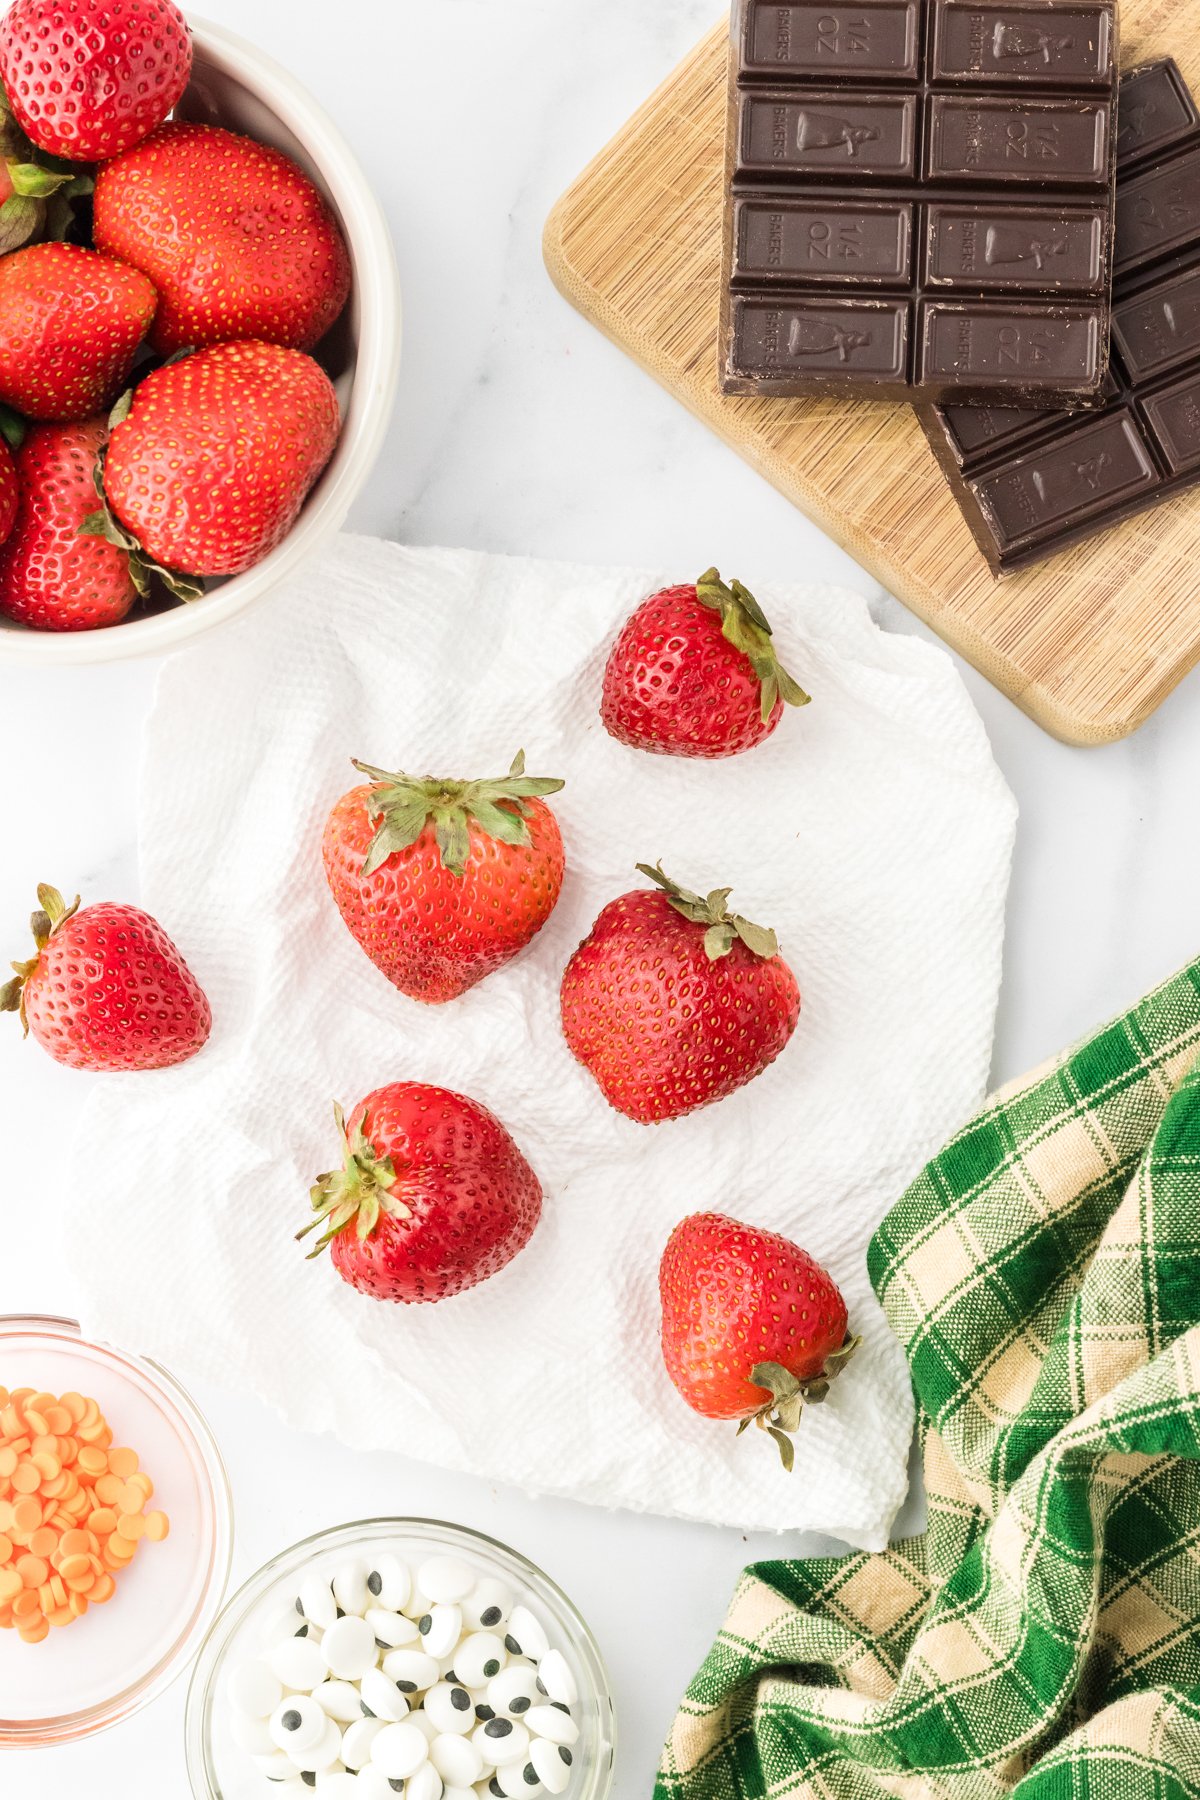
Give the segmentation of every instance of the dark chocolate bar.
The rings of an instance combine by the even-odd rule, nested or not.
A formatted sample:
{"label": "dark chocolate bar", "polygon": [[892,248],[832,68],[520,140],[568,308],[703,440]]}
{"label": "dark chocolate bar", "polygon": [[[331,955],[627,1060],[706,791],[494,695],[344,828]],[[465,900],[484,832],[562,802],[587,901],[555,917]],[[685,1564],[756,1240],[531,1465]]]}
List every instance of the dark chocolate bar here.
{"label": "dark chocolate bar", "polygon": [[921,408],[922,420],[984,553],[997,573],[1028,563],[1200,481],[1200,117],[1175,63],[1165,59],[1129,72],[1119,88],[1116,232],[1112,316],[1112,354],[1102,413],[1032,413],[1007,407]]}
{"label": "dark chocolate bar", "polygon": [[1108,358],[1114,174],[1116,22],[1113,0],[1025,0],[986,6],[968,0],[734,0],[720,374],[724,392],[986,402],[997,397],[1032,406],[1080,406],[1097,400]]}

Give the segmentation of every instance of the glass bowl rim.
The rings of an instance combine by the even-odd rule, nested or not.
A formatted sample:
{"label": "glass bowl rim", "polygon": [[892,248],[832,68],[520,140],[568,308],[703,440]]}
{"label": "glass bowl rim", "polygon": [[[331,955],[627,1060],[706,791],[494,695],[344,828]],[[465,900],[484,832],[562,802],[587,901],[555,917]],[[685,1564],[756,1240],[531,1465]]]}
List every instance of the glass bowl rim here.
{"label": "glass bowl rim", "polygon": [[611,1678],[597,1639],[576,1604],[558,1583],[520,1550],[475,1528],[436,1518],[412,1515],[374,1515],[319,1529],[279,1550],[253,1571],[227,1599],[210,1626],[193,1662],[187,1694],[184,1723],[186,1766],[194,1800],[218,1800],[209,1773],[210,1756],[209,1711],[215,1682],[222,1669],[234,1631],[244,1624],[274,1582],[292,1567],[356,1534],[386,1532],[401,1538],[407,1529],[442,1534],[481,1555],[498,1552],[529,1572],[535,1599],[544,1599],[575,1633],[587,1656],[589,1678],[595,1683],[597,1701],[607,1725],[607,1757],[595,1764],[595,1778],[578,1796],[569,1795],[566,1800],[608,1800],[615,1778],[617,1723]]}
{"label": "glass bowl rim", "polygon": [[122,1364],[143,1375],[155,1398],[198,1451],[216,1528],[203,1592],[168,1652],[141,1678],[95,1705],[55,1717],[15,1723],[0,1716],[0,1747],[33,1748],[82,1740],[133,1716],[170,1686],[207,1640],[215,1618],[219,1618],[232,1564],[233,1540],[233,1502],[227,1473],[213,1430],[192,1395],[173,1374],[155,1360],[85,1335],[78,1320],[55,1314],[4,1313],[0,1315],[0,1339],[16,1334],[71,1340],[120,1369]]}

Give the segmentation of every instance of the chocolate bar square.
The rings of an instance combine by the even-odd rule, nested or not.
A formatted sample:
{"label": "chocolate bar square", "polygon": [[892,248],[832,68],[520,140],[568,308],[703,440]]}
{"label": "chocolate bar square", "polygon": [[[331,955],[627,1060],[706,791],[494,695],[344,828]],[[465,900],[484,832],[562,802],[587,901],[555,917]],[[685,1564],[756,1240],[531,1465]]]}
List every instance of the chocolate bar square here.
{"label": "chocolate bar square", "polygon": [[846,5],[816,0],[737,0],[733,9],[720,378],[727,393],[986,402],[997,397],[1030,407],[1084,405],[1098,400],[1107,366],[1114,211],[1116,18],[1112,0],[1021,0],[991,7],[964,0],[863,0]]}

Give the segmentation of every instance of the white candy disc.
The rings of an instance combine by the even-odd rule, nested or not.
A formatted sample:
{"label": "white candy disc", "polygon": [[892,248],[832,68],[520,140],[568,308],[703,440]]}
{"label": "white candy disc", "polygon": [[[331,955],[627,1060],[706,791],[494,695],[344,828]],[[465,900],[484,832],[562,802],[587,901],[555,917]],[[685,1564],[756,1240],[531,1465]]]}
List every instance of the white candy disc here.
{"label": "white candy disc", "polygon": [[402,1603],[399,1609],[407,1616],[415,1620],[419,1619],[429,1612],[434,1603],[414,1581],[406,1601]]}
{"label": "white candy disc", "polygon": [[512,1654],[526,1656],[538,1663],[546,1654],[550,1646],[544,1629],[533,1613],[523,1605],[513,1607],[504,1641]]}
{"label": "white candy disc", "polygon": [[524,1716],[526,1724],[535,1735],[546,1739],[555,1744],[571,1746],[578,1742],[579,1730],[571,1715],[554,1705],[538,1705],[530,1709]]}
{"label": "white candy disc", "polygon": [[355,1775],[345,1770],[318,1774],[315,1791],[318,1800],[358,1800],[359,1788]]}
{"label": "white candy disc", "polygon": [[393,1800],[398,1789],[393,1787],[384,1773],[376,1764],[370,1763],[357,1774],[356,1800]]}
{"label": "white candy disc", "polygon": [[463,1735],[439,1735],[431,1744],[429,1754],[431,1762],[448,1787],[471,1787],[482,1775],[484,1767],[483,1757],[475,1744]]}
{"label": "white candy disc", "polygon": [[374,1633],[364,1619],[348,1613],[324,1635],[319,1652],[332,1675],[347,1680],[359,1679],[375,1665],[377,1650]]}
{"label": "white candy disc", "polygon": [[550,1701],[573,1706],[578,1698],[577,1686],[569,1664],[560,1650],[551,1647],[540,1660],[537,1671],[538,1677]]}
{"label": "white candy disc", "polygon": [[[555,1745],[544,1739],[534,1739],[530,1747],[529,1760],[547,1790],[553,1795],[558,1795],[565,1791],[571,1779],[571,1764],[564,1759],[564,1747]],[[571,1752],[566,1749],[566,1756],[570,1758]]]}
{"label": "white candy disc", "polygon": [[285,1697],[276,1708],[269,1723],[270,1736],[276,1747],[290,1754],[294,1751],[311,1749],[323,1740],[329,1719],[320,1705],[311,1695],[298,1694]]}
{"label": "white candy disc", "polygon": [[463,1684],[474,1689],[482,1689],[501,1672],[508,1660],[508,1652],[501,1637],[488,1632],[476,1632],[465,1637],[454,1652],[454,1672]]}
{"label": "white candy disc", "polygon": [[387,1725],[375,1738],[372,1745],[371,1762],[390,1779],[406,1780],[427,1760],[429,1745],[424,1733],[411,1721]]}
{"label": "white candy disc", "polygon": [[385,1722],[377,1718],[361,1717],[358,1721],[348,1726],[342,1738],[341,1759],[347,1769],[356,1772],[370,1762],[373,1741],[385,1727]]}
{"label": "white candy disc", "polygon": [[301,1585],[297,1602],[297,1612],[322,1631],[329,1629],[337,1620],[337,1605],[327,1577],[314,1574],[307,1577]]}
{"label": "white candy disc", "polygon": [[405,1696],[383,1670],[372,1668],[365,1673],[360,1683],[359,1694],[362,1710],[386,1722],[399,1722],[408,1715],[409,1706]]}
{"label": "white candy disc", "polygon": [[252,1718],[267,1719],[282,1697],[282,1685],[263,1661],[257,1661],[243,1665],[232,1673],[229,1682],[229,1696],[234,1706],[242,1713]]}
{"label": "white candy disc", "polygon": [[363,1716],[358,1689],[349,1682],[328,1678],[312,1690],[312,1696],[330,1717],[342,1723],[351,1723]]}
{"label": "white candy disc", "polygon": [[464,1686],[444,1681],[437,1684],[427,1692],[424,1702],[425,1711],[441,1733],[463,1735],[472,1731],[476,1722],[472,1698]]}
{"label": "white candy disc", "polygon": [[438,1663],[423,1650],[403,1648],[386,1653],[382,1663],[383,1671],[407,1697],[429,1689],[438,1681],[440,1673]]}
{"label": "white candy disc", "polygon": [[375,1636],[377,1643],[386,1648],[393,1648],[420,1643],[420,1636],[416,1623],[400,1613],[391,1611],[378,1606],[371,1606],[364,1615]]}
{"label": "white candy disc", "polygon": [[450,1655],[458,1644],[462,1629],[461,1609],[456,1605],[434,1603],[427,1614],[423,1615],[417,1623],[422,1641],[422,1646],[428,1655],[437,1659]]}
{"label": "white candy disc", "polygon": [[443,1782],[432,1762],[426,1760],[408,1781],[405,1791],[406,1800],[442,1800]]}
{"label": "white candy disc", "polygon": [[351,1560],[339,1566],[332,1577],[332,1588],[337,1605],[344,1613],[361,1616],[374,1599],[367,1586],[368,1567],[361,1560]]}
{"label": "white candy disc", "polygon": [[472,1592],[477,1582],[477,1572],[466,1563],[451,1557],[435,1557],[421,1564],[417,1570],[417,1585],[434,1603],[453,1604],[461,1602]]}
{"label": "white candy disc", "polygon": [[267,1754],[255,1753],[252,1758],[254,1766],[268,1781],[283,1781],[295,1775],[295,1767],[284,1753],[273,1748]]}
{"label": "white candy disc", "polygon": [[510,1763],[497,1770],[496,1779],[503,1793],[510,1800],[524,1800],[524,1797],[541,1793],[542,1785],[531,1764],[527,1761]]}

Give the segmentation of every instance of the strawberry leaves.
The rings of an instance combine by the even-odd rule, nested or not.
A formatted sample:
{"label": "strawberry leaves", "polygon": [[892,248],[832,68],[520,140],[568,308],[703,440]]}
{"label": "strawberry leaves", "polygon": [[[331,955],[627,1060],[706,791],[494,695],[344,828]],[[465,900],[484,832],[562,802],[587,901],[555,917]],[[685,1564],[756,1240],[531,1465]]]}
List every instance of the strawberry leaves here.
{"label": "strawberry leaves", "polygon": [[[176,600],[187,603],[201,598],[205,591],[202,583],[194,578],[167,568],[150,558],[136,538],[119,524],[109,504],[104,479],[104,471],[107,449],[107,445],[98,452],[93,478],[100,505],[83,519],[78,527],[77,535],[100,538],[127,555],[130,577],[140,597],[144,599],[149,596],[152,576],[157,576]],[[132,392],[127,392],[115,404],[109,418],[110,428],[114,428],[128,416]]]}
{"label": "strawberry leaves", "polygon": [[848,1336],[840,1347],[827,1356],[821,1374],[806,1380],[799,1379],[777,1362],[767,1361],[754,1365],[750,1378],[754,1385],[767,1391],[771,1398],[758,1411],[742,1419],[737,1428],[738,1437],[752,1424],[765,1431],[776,1444],[784,1469],[790,1473],[794,1467],[794,1447],[791,1436],[798,1429],[804,1404],[820,1404],[828,1395],[831,1384],[862,1343],[860,1336]]}
{"label": "strawberry leaves", "polygon": [[775,931],[760,926],[726,909],[732,888],[717,889],[702,897],[680,887],[664,873],[661,863],[654,866],[640,863],[635,866],[666,893],[672,907],[689,921],[705,927],[704,947],[708,959],[714,962],[729,954],[735,941],[740,940],[755,956],[765,960],[775,957],[780,949]]}
{"label": "strawberry leaves", "polygon": [[811,698],[781,665],[774,647],[772,629],[756,599],[740,581],[724,584],[716,568],[710,568],[696,581],[696,595],[701,604],[720,613],[723,637],[748,658],[761,687],[761,717],[764,724],[769,722],[779,699],[789,706],[807,705]]}
{"label": "strawberry leaves", "polygon": [[75,165],[36,150],[13,116],[5,91],[0,85],[0,190],[5,196],[0,206],[0,255],[8,254],[38,237],[61,241],[67,237],[74,222],[74,200],[92,193],[94,183],[90,175]]}
{"label": "strawberry leaves", "polygon": [[0,1012],[18,1011],[26,1037],[29,1030],[25,1004],[25,984],[37,968],[40,954],[51,938],[79,909],[81,898],[77,895],[72,903],[68,904],[59,890],[47,884],[39,884],[37,891],[39,905],[30,918],[30,929],[35,941],[37,952],[31,959],[11,962],[14,976],[0,987]]}
{"label": "strawberry leaves", "polygon": [[374,873],[391,855],[414,845],[431,822],[443,866],[456,877],[463,877],[471,851],[470,828],[472,824],[492,839],[515,847],[530,843],[527,801],[562,790],[562,779],[526,777],[523,751],[519,751],[505,777],[464,782],[388,772],[355,760],[353,766],[376,783],[367,804],[368,815],[377,828],[361,871],[364,876]]}
{"label": "strawberry leaves", "polygon": [[334,1113],[343,1152],[342,1168],[319,1176],[309,1193],[315,1216],[295,1237],[298,1242],[319,1225],[326,1227],[307,1259],[316,1259],[332,1240],[353,1223],[358,1241],[365,1241],[375,1230],[382,1215],[402,1219],[412,1217],[411,1209],[390,1191],[398,1180],[392,1158],[378,1155],[367,1137],[368,1117],[364,1116],[352,1134],[348,1133],[343,1108],[335,1102]]}

